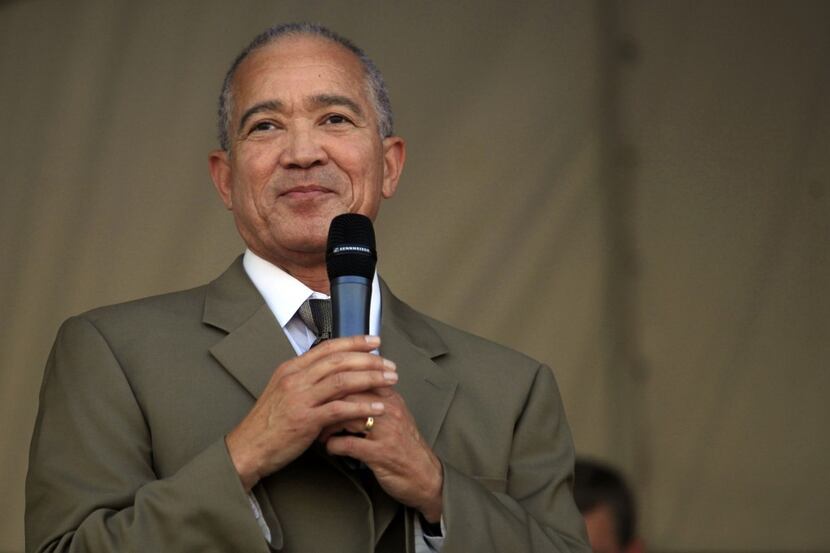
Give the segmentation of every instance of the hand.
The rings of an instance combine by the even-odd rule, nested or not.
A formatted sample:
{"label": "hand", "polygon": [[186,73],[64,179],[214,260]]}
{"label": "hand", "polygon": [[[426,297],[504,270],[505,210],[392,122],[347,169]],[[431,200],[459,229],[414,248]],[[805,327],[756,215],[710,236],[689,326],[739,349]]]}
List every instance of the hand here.
{"label": "hand", "polygon": [[[361,404],[376,401],[382,402],[385,407],[383,418],[377,418],[371,431],[365,432],[366,417],[336,423],[323,429],[320,438],[330,454],[348,456],[363,462],[372,470],[379,484],[389,495],[401,503],[419,510],[427,521],[433,523],[439,522],[442,512],[443,471],[441,463],[419,432],[412,416],[402,397],[390,387],[380,387],[369,392],[350,396],[346,400]],[[353,434],[363,433],[364,437],[352,435],[338,435],[344,429]]]}
{"label": "hand", "polygon": [[268,384],[250,412],[225,438],[232,461],[247,492],[263,477],[282,468],[304,452],[325,427],[348,420],[383,416],[385,403],[377,396],[365,401],[346,401],[346,396],[372,389],[381,390],[394,384],[397,380],[394,363],[370,352],[379,347],[379,337],[357,336],[329,340],[303,354],[280,365],[274,372]]}

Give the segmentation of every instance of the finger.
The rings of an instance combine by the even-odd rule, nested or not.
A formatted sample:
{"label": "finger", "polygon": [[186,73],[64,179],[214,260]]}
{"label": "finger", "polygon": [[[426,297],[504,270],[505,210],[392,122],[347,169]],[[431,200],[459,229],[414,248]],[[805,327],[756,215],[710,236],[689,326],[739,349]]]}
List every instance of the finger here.
{"label": "finger", "polygon": [[376,336],[353,336],[349,337],[330,339],[323,342],[299,356],[290,360],[281,366],[279,372],[283,375],[287,375],[307,370],[326,356],[342,351],[351,351],[368,353],[378,348],[380,342],[380,338]]}
{"label": "finger", "polygon": [[367,402],[378,401],[386,403],[377,392],[377,390],[369,390],[367,391],[350,394],[338,399],[346,401],[357,402]]}
{"label": "finger", "polygon": [[397,393],[394,388],[390,387],[379,387],[375,392],[382,397],[387,398],[392,398],[397,395]]}
{"label": "finger", "polygon": [[372,390],[372,391],[392,386],[398,381],[398,374],[394,371],[366,370],[343,371],[332,374],[315,384],[313,388],[309,391],[311,399],[317,406],[335,400],[339,400],[351,395]]}
{"label": "finger", "polygon": [[339,351],[323,357],[307,369],[307,376],[310,382],[315,383],[319,382],[331,375],[339,372],[372,370],[381,372],[386,371],[396,371],[396,366],[392,361],[371,353],[346,351]]}
{"label": "finger", "polygon": [[358,419],[354,419],[335,424],[324,428],[318,437],[318,440],[324,443],[331,437],[344,434],[356,435],[363,438],[368,438],[374,431],[382,417],[380,416],[369,416],[373,419],[372,428],[367,430],[367,421],[369,417],[362,417]]}
{"label": "finger", "polygon": [[328,439],[333,435],[334,435],[344,431],[343,425],[337,424],[326,427],[323,429],[317,439],[321,443],[325,444]]}
{"label": "finger", "polygon": [[331,436],[325,444],[327,452],[332,455],[347,456],[371,465],[376,456],[376,451],[379,446],[377,442],[356,436],[346,435],[341,436]]}
{"label": "finger", "polygon": [[353,435],[364,439],[368,436],[366,433],[348,428],[349,425],[335,425],[327,427],[322,431],[318,437],[318,441],[324,444],[333,436],[346,435]]}
{"label": "finger", "polygon": [[364,421],[369,417],[381,417],[385,410],[385,406],[381,401],[361,402],[354,402],[339,400],[327,403],[316,410],[318,426],[323,428],[321,435],[326,434],[330,435],[344,429],[348,421]]}
{"label": "finger", "polygon": [[380,344],[380,338],[377,336],[352,336],[326,340],[297,358],[299,368],[307,368],[318,362],[323,358],[332,354],[339,352],[351,351],[368,353],[378,348]]}

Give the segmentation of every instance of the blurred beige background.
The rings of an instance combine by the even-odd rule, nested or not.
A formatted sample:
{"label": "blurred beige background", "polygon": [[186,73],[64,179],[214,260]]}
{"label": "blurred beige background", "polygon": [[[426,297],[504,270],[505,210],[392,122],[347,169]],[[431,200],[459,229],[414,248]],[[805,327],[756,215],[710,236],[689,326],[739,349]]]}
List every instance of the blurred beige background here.
{"label": "blurred beige background", "polygon": [[615,463],[630,478],[640,499],[643,532],[653,552],[829,551],[830,404],[830,308],[826,290],[830,277],[830,2],[594,1],[465,2],[217,1],[6,0],[0,3],[0,306],[5,318],[0,343],[0,552],[22,552],[23,482],[42,369],[59,323],[69,315],[100,305],[203,283],[218,274],[243,248],[205,170],[207,153],[215,144],[215,103],[222,77],[233,56],[259,31],[275,22],[314,19],[352,38],[375,58],[389,81],[399,134],[408,139],[409,158],[398,196],[384,206],[378,225],[381,272],[400,296],[437,317],[527,352],[555,367],[579,451]]}

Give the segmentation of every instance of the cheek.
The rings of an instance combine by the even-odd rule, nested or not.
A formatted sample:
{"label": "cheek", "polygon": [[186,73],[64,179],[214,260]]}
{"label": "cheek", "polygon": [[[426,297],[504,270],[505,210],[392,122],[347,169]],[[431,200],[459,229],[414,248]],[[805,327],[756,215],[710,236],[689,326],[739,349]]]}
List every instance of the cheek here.
{"label": "cheek", "polygon": [[235,191],[238,195],[241,201],[257,205],[268,199],[262,195],[267,194],[268,184],[270,181],[271,172],[268,164],[261,159],[254,158],[252,159],[240,159],[236,173],[238,176]]}
{"label": "cheek", "polygon": [[358,155],[351,156],[343,165],[343,167],[349,175],[355,196],[365,196],[374,194],[375,191],[380,189],[383,173],[383,167],[378,158],[372,150],[362,152]]}

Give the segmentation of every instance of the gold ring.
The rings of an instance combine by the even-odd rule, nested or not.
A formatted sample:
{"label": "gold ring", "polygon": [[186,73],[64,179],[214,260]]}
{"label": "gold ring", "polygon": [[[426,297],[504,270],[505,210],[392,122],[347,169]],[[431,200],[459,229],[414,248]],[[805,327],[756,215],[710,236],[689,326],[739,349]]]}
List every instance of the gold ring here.
{"label": "gold ring", "polygon": [[364,424],[364,431],[367,433],[371,431],[375,423],[375,421],[374,417],[370,416],[368,416]]}

